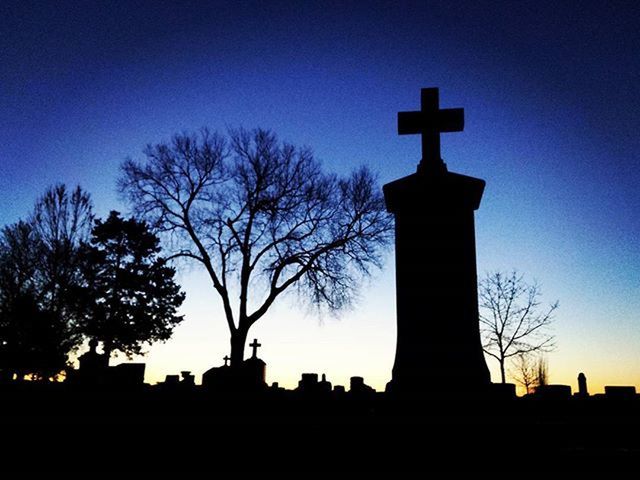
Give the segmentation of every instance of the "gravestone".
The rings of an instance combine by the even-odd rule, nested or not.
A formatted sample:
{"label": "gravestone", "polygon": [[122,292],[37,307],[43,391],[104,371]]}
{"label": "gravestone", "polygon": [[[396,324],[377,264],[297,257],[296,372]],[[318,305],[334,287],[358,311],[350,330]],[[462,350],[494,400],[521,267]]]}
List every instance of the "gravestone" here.
{"label": "gravestone", "polygon": [[534,394],[535,398],[541,398],[547,400],[565,400],[570,398],[572,394],[572,390],[570,385],[552,384],[542,385],[535,387]]}
{"label": "gravestone", "polygon": [[350,378],[350,386],[349,393],[357,395],[372,394],[376,391],[371,387],[365,384],[363,377],[358,376],[354,376]]}
{"label": "gravestone", "polygon": [[332,390],[332,384],[326,378],[326,374],[323,373],[320,382],[318,382],[318,386],[319,392],[324,393],[330,393]]}
{"label": "gravestone", "polygon": [[89,342],[89,351],[78,357],[79,365],[78,370],[69,370],[67,380],[71,384],[93,387],[103,386],[107,384],[109,379],[109,368],[108,364],[109,360],[106,355],[97,353],[98,340],[92,339]]}
{"label": "gravestone", "polygon": [[229,364],[230,357],[227,355],[223,358],[224,362],[224,366],[211,368],[203,373],[202,380],[202,385],[205,390],[213,390],[219,392],[252,392],[265,390],[267,388],[266,379],[266,363],[257,356],[257,350],[261,345],[255,338],[253,342],[249,345],[253,350],[252,356],[246,360],[239,366],[233,367]]}
{"label": "gravestone", "polygon": [[213,367],[204,372],[202,376],[202,385],[205,390],[226,391],[232,389],[232,381],[231,368],[228,364],[229,356],[224,356],[224,365],[220,367]]}
{"label": "gravestone", "polygon": [[487,392],[492,400],[503,400],[512,399],[516,398],[516,385],[512,383],[494,383],[496,384],[491,384],[490,388]]}
{"label": "gravestone", "polygon": [[587,397],[589,396],[586,377],[584,373],[579,373],[578,378],[578,395],[580,396]]}
{"label": "gravestone", "polygon": [[181,379],[182,377],[181,384],[184,386],[194,386],[195,384],[195,376],[189,371],[181,371]]}
{"label": "gravestone", "polygon": [[632,400],[636,399],[636,390],[635,386],[605,386],[605,394],[606,398],[610,399],[619,400]]}
{"label": "gravestone", "polygon": [[387,210],[395,215],[397,323],[397,344],[392,379],[387,388],[392,393],[421,393],[449,395],[464,392],[485,391],[491,381],[481,346],[478,310],[474,212],[478,209],[485,185],[483,180],[450,172],[440,156],[440,132],[462,131],[464,124],[463,109],[440,109],[438,88],[426,88],[421,90],[421,111],[399,112],[398,117],[398,134],[422,134],[422,158],[416,173],[387,184],[383,187]]}
{"label": "gravestone", "polygon": [[142,387],[144,384],[144,375],[146,365],[143,363],[124,363],[108,368],[108,383],[113,388],[122,389],[126,389]]}
{"label": "gravestone", "polygon": [[266,388],[266,363],[257,356],[257,349],[262,345],[256,339],[249,345],[252,349],[252,356],[243,362],[241,371],[243,387],[252,390]]}
{"label": "gravestone", "polygon": [[92,375],[97,373],[101,375],[108,366],[108,359],[106,355],[97,353],[98,340],[92,339],[89,342],[89,351],[79,357],[79,371],[85,374]]}
{"label": "gravestone", "polygon": [[316,393],[318,388],[318,374],[314,373],[302,373],[300,381],[299,379],[297,390],[303,392],[312,393]]}

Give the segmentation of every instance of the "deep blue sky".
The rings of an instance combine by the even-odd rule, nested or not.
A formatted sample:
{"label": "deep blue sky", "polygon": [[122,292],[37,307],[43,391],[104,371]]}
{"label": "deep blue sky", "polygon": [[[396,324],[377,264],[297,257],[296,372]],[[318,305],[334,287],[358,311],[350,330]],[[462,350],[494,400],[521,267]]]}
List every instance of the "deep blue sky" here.
{"label": "deep blue sky", "polygon": [[[477,221],[479,271],[516,268],[541,282],[549,300],[561,299],[556,330],[560,349],[549,358],[553,379],[570,383],[580,369],[603,382],[640,384],[640,251],[640,179],[638,155],[640,148],[640,9],[631,2],[263,2],[5,2],[0,4],[0,186],[3,195],[0,224],[11,223],[27,213],[36,198],[53,182],[79,183],[92,193],[99,214],[114,208],[126,210],[114,191],[119,165],[126,156],[138,156],[146,143],[164,140],[176,132],[207,126],[217,129],[233,126],[272,128],[290,142],[310,145],[330,169],[343,172],[365,162],[386,182],[412,172],[420,154],[419,139],[396,136],[396,111],[418,108],[420,86],[440,86],[442,107],[465,107],[465,131],[443,138],[443,156],[451,170],[484,178],[488,183]],[[303,346],[295,357],[282,358],[287,347],[279,344],[268,350],[271,379],[288,381],[305,368],[325,368],[338,377],[370,368],[378,387],[389,377],[393,347],[393,264],[365,291],[362,308],[337,324],[319,326],[311,319],[298,320],[300,335],[289,343]],[[183,348],[199,354],[182,361],[198,373],[226,352],[225,330],[206,331],[218,306],[205,301],[197,308],[193,302],[205,295],[196,272],[183,274],[191,297],[184,310],[190,317],[169,345],[151,352],[150,367],[180,369],[184,366],[176,357]],[[365,347],[344,356],[333,370],[322,347],[304,344],[305,327],[320,337],[333,329],[349,348],[357,343],[376,345],[376,363],[359,359],[372,353]],[[260,326],[260,335],[276,344],[289,325]],[[357,326],[376,325],[365,342]],[[386,299],[385,308],[371,308],[373,297]],[[203,338],[200,350],[190,341]],[[280,313],[293,319],[297,312]]]}

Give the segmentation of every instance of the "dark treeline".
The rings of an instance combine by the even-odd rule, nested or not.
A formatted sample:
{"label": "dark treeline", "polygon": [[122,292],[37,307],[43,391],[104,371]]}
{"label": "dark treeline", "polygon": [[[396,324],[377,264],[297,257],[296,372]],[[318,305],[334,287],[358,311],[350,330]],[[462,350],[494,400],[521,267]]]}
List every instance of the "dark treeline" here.
{"label": "dark treeline", "polygon": [[[462,470],[582,470],[600,468],[611,471],[635,467],[640,451],[638,401],[599,397],[577,397],[562,399],[488,397],[484,398],[419,396],[401,399],[382,393],[317,393],[271,389],[241,395],[207,390],[200,386],[147,385],[127,391],[74,389],[63,383],[15,382],[0,395],[0,422],[7,445],[3,448],[4,469],[56,471],[78,469],[98,471],[279,471],[286,469],[309,471]],[[522,455],[530,456],[524,465]]]}
{"label": "dark treeline", "polygon": [[114,210],[106,220],[95,219],[89,194],[78,187],[72,190],[61,184],[48,189],[36,203],[29,217],[3,228],[0,234],[0,371],[4,379],[23,379],[26,375],[35,380],[53,380],[62,378],[70,364],[70,356],[88,339],[100,341],[107,357],[116,352],[131,355],[140,353],[144,344],[168,339],[174,326],[183,319],[176,313],[185,296],[174,281],[175,272],[160,255],[159,240],[145,222],[123,218]]}

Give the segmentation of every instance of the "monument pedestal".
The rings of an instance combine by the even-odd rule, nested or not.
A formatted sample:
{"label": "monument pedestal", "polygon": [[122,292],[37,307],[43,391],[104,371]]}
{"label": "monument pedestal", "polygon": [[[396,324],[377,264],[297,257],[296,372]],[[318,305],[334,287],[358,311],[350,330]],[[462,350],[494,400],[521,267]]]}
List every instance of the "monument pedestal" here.
{"label": "monument pedestal", "polygon": [[486,390],[491,382],[481,345],[478,312],[474,212],[479,206],[485,185],[484,180],[448,172],[443,163],[441,168],[419,168],[418,172],[383,186],[387,209],[395,215],[396,233],[397,347],[392,379],[388,387],[391,393],[452,394]]}

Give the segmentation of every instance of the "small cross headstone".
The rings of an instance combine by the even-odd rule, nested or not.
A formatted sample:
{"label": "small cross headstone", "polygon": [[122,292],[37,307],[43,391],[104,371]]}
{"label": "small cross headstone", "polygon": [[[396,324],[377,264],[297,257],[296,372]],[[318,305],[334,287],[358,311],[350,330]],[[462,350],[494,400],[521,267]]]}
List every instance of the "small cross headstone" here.
{"label": "small cross headstone", "polygon": [[412,134],[422,134],[422,159],[419,168],[438,169],[444,169],[444,164],[440,155],[440,133],[445,132],[453,132],[462,131],[464,127],[464,112],[463,108],[445,109],[439,109],[439,88],[422,88],[421,93],[421,111],[398,112],[398,131],[399,135]]}
{"label": "small cross headstone", "polygon": [[223,359],[224,361],[224,365],[225,367],[228,366],[228,362],[230,361],[230,358],[227,354]]}
{"label": "small cross headstone", "polygon": [[250,348],[251,346],[253,350],[252,357],[250,358],[257,358],[257,350],[261,345],[262,344],[258,343],[257,339],[254,339],[253,343],[250,344]]}

